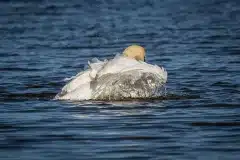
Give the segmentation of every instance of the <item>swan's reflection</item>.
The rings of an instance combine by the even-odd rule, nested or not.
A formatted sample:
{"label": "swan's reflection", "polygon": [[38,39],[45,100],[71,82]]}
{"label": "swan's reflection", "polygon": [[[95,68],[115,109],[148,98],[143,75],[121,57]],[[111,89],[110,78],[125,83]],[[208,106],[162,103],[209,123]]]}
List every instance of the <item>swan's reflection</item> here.
{"label": "swan's reflection", "polygon": [[117,118],[123,116],[139,116],[154,115],[158,113],[154,113],[156,109],[160,110],[165,108],[164,103],[158,103],[156,104],[147,102],[131,101],[132,102],[126,101],[117,101],[115,102],[87,102],[83,104],[79,104],[72,106],[76,112],[70,116],[74,117],[72,118],[81,119],[110,119]]}

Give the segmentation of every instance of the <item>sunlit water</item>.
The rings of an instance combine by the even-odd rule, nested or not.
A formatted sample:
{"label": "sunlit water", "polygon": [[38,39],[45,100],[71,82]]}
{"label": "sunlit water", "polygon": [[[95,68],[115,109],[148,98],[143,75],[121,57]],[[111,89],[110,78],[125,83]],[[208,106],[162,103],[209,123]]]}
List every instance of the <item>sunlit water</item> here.
{"label": "sunlit water", "polygon": [[[184,1],[176,0],[155,1],[151,0],[132,1],[124,0],[120,1],[110,0],[88,1],[17,1],[0,1],[0,81],[0,159],[8,160],[17,159],[45,160],[50,159],[150,159],[154,160],[163,159],[181,160],[192,159],[229,159],[238,160],[240,156],[240,54],[240,3],[236,0],[188,0]],[[133,42],[142,45],[147,49],[147,62],[163,66],[168,72],[167,97],[144,100],[106,102],[94,101],[74,102],[51,100],[65,84],[64,79],[75,75],[83,70],[89,60],[95,57],[102,59],[111,58]]]}

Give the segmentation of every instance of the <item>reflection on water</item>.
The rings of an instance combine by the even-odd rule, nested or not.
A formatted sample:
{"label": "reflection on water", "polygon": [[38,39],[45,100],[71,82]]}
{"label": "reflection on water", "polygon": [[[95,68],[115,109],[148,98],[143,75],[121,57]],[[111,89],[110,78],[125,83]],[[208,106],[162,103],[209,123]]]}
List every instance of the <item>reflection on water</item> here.
{"label": "reflection on water", "polygon": [[[73,117],[81,119],[110,119],[115,117],[128,116],[142,116],[150,114],[154,114],[154,112],[153,108],[160,108],[164,107],[163,103],[161,106],[158,104],[149,103],[145,101],[114,101],[110,102],[105,102],[98,105],[98,103],[90,103],[86,106],[85,104],[84,106],[76,104],[76,106],[72,106],[77,108],[81,111],[83,106],[84,107],[88,108],[91,107],[96,109],[97,108],[99,109],[97,113],[93,112],[95,113],[90,114],[86,112],[80,112],[77,114],[72,115]],[[102,108],[101,106],[102,104]]]}

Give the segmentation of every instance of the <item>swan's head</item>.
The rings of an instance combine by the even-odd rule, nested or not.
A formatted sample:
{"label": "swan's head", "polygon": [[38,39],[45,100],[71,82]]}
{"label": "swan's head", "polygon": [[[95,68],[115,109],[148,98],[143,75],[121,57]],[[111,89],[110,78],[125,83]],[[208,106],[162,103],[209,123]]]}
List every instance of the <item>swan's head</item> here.
{"label": "swan's head", "polygon": [[145,61],[145,49],[143,47],[136,45],[132,45],[128,47],[123,51],[123,55],[130,58],[135,59],[139,61]]}

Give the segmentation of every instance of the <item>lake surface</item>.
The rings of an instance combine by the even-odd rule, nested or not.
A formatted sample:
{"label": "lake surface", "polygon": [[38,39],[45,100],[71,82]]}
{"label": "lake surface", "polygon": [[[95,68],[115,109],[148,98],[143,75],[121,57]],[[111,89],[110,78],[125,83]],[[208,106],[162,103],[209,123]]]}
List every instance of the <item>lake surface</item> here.
{"label": "lake surface", "polygon": [[[6,160],[25,159],[33,160],[100,159],[147,159],[156,160],[160,159],[183,160],[193,159],[214,160],[240,160],[240,1],[234,0],[162,0],[141,0],[137,1],[129,0],[95,0],[85,1],[71,0],[67,1],[63,0],[48,1],[40,0],[26,1],[6,0],[0,2],[0,101],[0,159]],[[147,52],[147,62],[163,66],[168,71],[167,98],[163,99],[116,102],[100,102],[86,101],[82,102],[56,101],[52,99],[66,83],[65,78],[73,76],[84,69],[88,61],[95,57],[102,59],[111,58],[130,44],[139,44],[145,47]]]}

